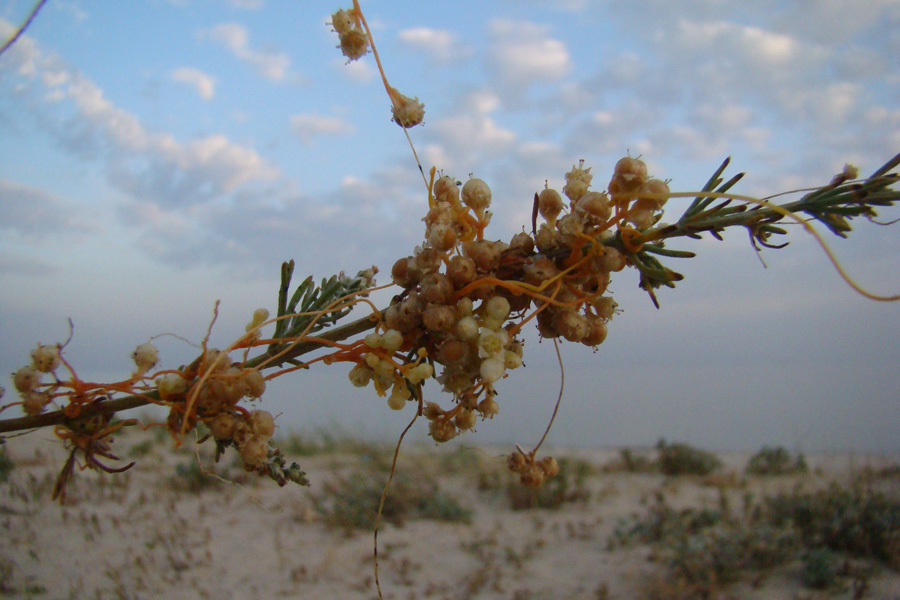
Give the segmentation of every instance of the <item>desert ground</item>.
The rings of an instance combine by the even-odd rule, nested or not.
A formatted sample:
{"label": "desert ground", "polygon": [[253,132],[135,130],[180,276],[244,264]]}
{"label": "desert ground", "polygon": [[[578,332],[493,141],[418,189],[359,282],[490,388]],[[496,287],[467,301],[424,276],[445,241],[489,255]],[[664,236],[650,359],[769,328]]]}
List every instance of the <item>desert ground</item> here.
{"label": "desert ground", "polygon": [[[837,599],[841,598],[900,599],[900,456],[806,455],[804,466],[783,449],[714,455],[721,464],[704,474],[681,473],[682,466],[708,471],[710,455],[689,446],[594,450],[542,449],[560,460],[561,472],[538,489],[523,488],[505,466],[510,448],[472,447],[465,438],[443,445],[405,443],[387,498],[378,535],[379,580],[383,598],[400,600],[449,599]],[[241,469],[229,451],[214,465],[210,445],[189,441],[176,450],[163,430],[134,430],[118,435],[112,449],[125,463],[136,460],[134,468],[119,475],[76,470],[63,503],[51,501],[52,489],[68,454],[48,430],[6,440],[0,455],[0,596],[15,598],[108,599],[375,598],[373,520],[390,470],[393,447],[321,433],[279,437],[280,448],[307,472],[311,486],[278,485]],[[758,474],[746,470],[755,454]]]}

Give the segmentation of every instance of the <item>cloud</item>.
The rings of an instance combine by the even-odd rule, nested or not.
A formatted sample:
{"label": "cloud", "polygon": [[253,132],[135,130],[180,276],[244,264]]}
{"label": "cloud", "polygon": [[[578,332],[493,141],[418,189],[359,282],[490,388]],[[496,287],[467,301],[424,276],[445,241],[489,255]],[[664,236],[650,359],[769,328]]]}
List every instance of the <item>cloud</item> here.
{"label": "cloud", "polygon": [[495,77],[504,83],[504,87],[513,87],[516,91],[520,91],[535,83],[561,80],[571,72],[573,64],[566,46],[562,41],[549,36],[545,26],[523,21],[499,19],[490,22],[488,27],[491,41],[488,57],[488,63]]}
{"label": "cloud", "polygon": [[283,81],[289,73],[290,61],[287,55],[282,52],[266,52],[252,48],[249,42],[249,33],[245,26],[235,23],[221,23],[209,29],[201,30],[200,35],[223,44],[239,59],[249,64],[265,78],[275,82]]}
{"label": "cloud", "polygon": [[248,10],[257,10],[261,9],[264,5],[264,0],[228,0],[231,5],[236,8]]}
{"label": "cloud", "polygon": [[186,67],[181,67],[172,71],[170,76],[173,81],[186,84],[192,87],[201,98],[208,101],[212,99],[215,95],[215,79],[207,74],[197,69]]}
{"label": "cloud", "polygon": [[472,55],[472,50],[463,44],[453,32],[423,27],[410,28],[402,31],[397,35],[400,40],[413,48],[421,50],[427,53],[440,63],[457,62]]}
{"label": "cloud", "polygon": [[484,90],[478,90],[464,95],[460,98],[457,108],[448,116],[437,120],[424,130],[430,144],[436,144],[439,148],[432,148],[431,152],[435,155],[454,157],[452,161],[438,166],[453,171],[460,169],[474,170],[476,164],[488,158],[493,158],[512,147],[517,137],[512,130],[502,127],[492,115],[499,110],[501,103],[500,98],[494,93]]}
{"label": "cloud", "polygon": [[84,213],[83,209],[77,211],[75,206],[44,190],[0,178],[0,229],[15,232],[22,235],[49,236],[89,231],[90,227],[82,217]]}
{"label": "cloud", "polygon": [[280,171],[251,148],[237,144],[219,133],[180,142],[170,133],[149,131],[135,115],[113,104],[96,84],[62,61],[54,53],[42,51],[25,35],[5,58],[19,77],[3,77],[3,85],[16,88],[18,94],[32,96],[21,105],[31,107],[40,126],[60,142],[64,150],[83,160],[99,159],[110,182],[130,196],[157,201],[163,205],[190,205],[233,192],[243,185],[272,181],[280,176]]}
{"label": "cloud", "polygon": [[290,126],[292,131],[296,135],[305,143],[311,143],[315,137],[322,135],[345,135],[352,134],[355,130],[352,124],[338,117],[322,115],[315,113],[301,114],[290,117]]}

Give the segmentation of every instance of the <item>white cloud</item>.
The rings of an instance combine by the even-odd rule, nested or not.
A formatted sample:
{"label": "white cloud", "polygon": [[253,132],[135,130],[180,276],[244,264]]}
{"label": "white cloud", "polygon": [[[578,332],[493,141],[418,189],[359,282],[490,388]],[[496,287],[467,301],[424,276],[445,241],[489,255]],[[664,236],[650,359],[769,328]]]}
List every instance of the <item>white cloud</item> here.
{"label": "white cloud", "polygon": [[454,157],[451,161],[437,166],[451,170],[474,168],[475,164],[489,157],[495,157],[512,147],[517,137],[513,131],[500,126],[492,115],[500,108],[500,99],[494,94],[481,89],[462,96],[455,114],[437,120],[425,130],[425,134],[441,148],[434,150],[434,154],[446,157]]}
{"label": "white cloud", "polygon": [[438,61],[444,63],[458,61],[473,54],[471,49],[463,45],[455,34],[448,31],[422,27],[402,30],[397,36],[401,41],[414,48],[425,51]]}
{"label": "white cloud", "polygon": [[264,0],[228,0],[231,5],[236,8],[248,10],[258,10],[262,8],[264,4]]}
{"label": "white cloud", "polygon": [[[698,52],[710,56],[720,55],[723,51],[735,54],[749,64],[768,69],[782,67],[798,57],[800,45],[796,40],[789,36],[758,28],[725,21],[692,21],[680,18],[674,31],[675,37],[669,42],[682,51]],[[715,49],[718,54],[711,53]]]}
{"label": "white cloud", "polygon": [[309,143],[316,137],[320,135],[347,135],[353,133],[355,129],[350,123],[345,120],[338,117],[328,116],[315,113],[293,115],[290,119],[291,130],[305,143]]}
{"label": "white cloud", "polygon": [[133,197],[158,201],[163,205],[190,205],[232,192],[248,183],[271,181],[281,176],[279,170],[264,159],[254,149],[232,142],[220,133],[180,142],[169,133],[148,131],[135,115],[113,104],[96,84],[71,67],[64,65],[55,54],[41,52],[29,38],[23,36],[24,46],[6,57],[23,78],[7,84],[19,86],[23,93],[31,92],[45,103],[65,106],[53,109],[69,115],[63,119],[43,114],[44,106],[34,104],[40,124],[61,141],[64,148],[77,157],[101,159],[111,182]]}
{"label": "white cloud", "polygon": [[200,31],[201,37],[207,37],[223,44],[239,59],[253,66],[263,77],[276,82],[283,81],[288,74],[290,66],[290,60],[284,52],[266,52],[252,48],[249,42],[249,34],[247,29],[242,25],[235,23],[221,23],[209,29]]}
{"label": "white cloud", "polygon": [[365,83],[373,80],[376,76],[377,72],[374,67],[364,60],[360,60],[348,62],[344,60],[336,59],[331,62],[339,72],[350,79],[358,82]]}
{"label": "white cloud", "polygon": [[566,45],[560,40],[550,37],[545,26],[523,21],[501,20],[490,21],[489,28],[492,41],[488,60],[494,71],[494,75],[506,84],[521,89],[537,82],[556,81],[565,77],[572,69],[572,61]]}
{"label": "white cloud", "polygon": [[13,231],[23,235],[48,236],[89,231],[90,227],[81,217],[85,211],[77,211],[73,205],[44,190],[12,181],[0,179],[0,230]]}
{"label": "white cloud", "polygon": [[172,71],[170,75],[173,81],[186,84],[194,88],[197,94],[205,100],[210,101],[215,95],[215,79],[209,75],[200,70],[188,67],[181,67]]}

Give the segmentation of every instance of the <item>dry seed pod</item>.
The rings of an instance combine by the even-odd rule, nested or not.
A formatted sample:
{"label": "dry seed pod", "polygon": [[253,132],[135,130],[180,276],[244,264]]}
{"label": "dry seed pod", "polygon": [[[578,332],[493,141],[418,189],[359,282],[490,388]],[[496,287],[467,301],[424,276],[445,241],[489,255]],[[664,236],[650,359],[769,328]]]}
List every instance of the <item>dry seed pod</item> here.
{"label": "dry seed pod", "polygon": [[628,157],[624,157],[617,162],[614,169],[614,173],[609,186],[609,190],[612,195],[618,195],[634,193],[638,191],[647,179],[647,168],[644,162],[636,158]]}
{"label": "dry seed pod", "polygon": [[368,52],[368,39],[365,33],[359,29],[354,27],[343,32],[339,33],[340,48],[343,55],[347,57],[349,61],[356,61]]}
{"label": "dry seed pod", "polygon": [[565,309],[557,312],[553,320],[553,328],[567,340],[573,342],[580,342],[588,333],[590,328],[586,318],[576,311],[569,309]]}
{"label": "dry seed pod", "polygon": [[437,203],[447,203],[454,207],[459,204],[460,191],[456,180],[448,175],[444,175],[437,180],[433,187],[433,194]]}
{"label": "dry seed pod", "polygon": [[500,245],[496,242],[481,239],[473,241],[466,244],[464,248],[465,255],[472,259],[478,269],[489,272],[495,270],[499,265],[501,253]]}
{"label": "dry seed pod", "polygon": [[593,177],[590,173],[590,167],[586,169],[582,168],[585,161],[581,160],[578,167],[573,166],[572,170],[565,174],[567,184],[562,188],[567,197],[574,203],[586,193]]}
{"label": "dry seed pod", "polygon": [[454,287],[458,289],[473,281],[476,275],[476,266],[474,261],[468,257],[459,255],[455,255],[450,260],[447,270],[447,275]]}
{"label": "dry seed pod", "polygon": [[518,250],[525,255],[529,255],[533,252],[535,243],[531,236],[525,232],[519,232],[512,237],[509,243],[510,249]]}
{"label": "dry seed pod", "polygon": [[13,374],[13,379],[14,385],[17,391],[23,394],[30,392],[39,384],[41,375],[39,371],[32,366],[25,367],[22,367]]}
{"label": "dry seed pod", "polygon": [[599,192],[587,192],[581,196],[575,204],[575,212],[587,218],[594,223],[600,224],[606,222],[612,216],[612,208],[606,194]]}
{"label": "dry seed pod", "polygon": [[559,192],[550,188],[546,188],[538,194],[538,206],[540,214],[548,223],[553,223],[562,210],[563,206],[563,202]]}
{"label": "dry seed pod", "polygon": [[419,288],[421,296],[428,302],[438,304],[443,304],[448,300],[454,289],[453,284],[448,276],[437,272],[433,272],[426,275],[422,280]]}
{"label": "dry seed pod", "polygon": [[23,394],[22,407],[23,411],[28,415],[37,415],[42,413],[44,409],[51,401],[50,395],[45,392],[28,392]]}
{"label": "dry seed pod", "polygon": [[394,90],[396,96],[392,95],[393,102],[392,109],[392,120],[404,128],[410,128],[421,123],[424,117],[424,105],[417,98],[411,98],[398,93]]}
{"label": "dry seed pod", "polygon": [[268,457],[268,439],[254,435],[245,441],[240,449],[240,454],[242,459],[247,467],[255,468],[262,464]]}
{"label": "dry seed pod", "polygon": [[484,418],[491,418],[499,412],[499,405],[493,397],[489,397],[480,401],[477,408],[478,412],[481,413]]}
{"label": "dry seed pod", "polygon": [[559,465],[556,459],[551,456],[547,456],[538,461],[537,465],[548,478],[556,476],[559,472]]}
{"label": "dry seed pod", "polygon": [[604,342],[607,336],[608,329],[604,320],[595,316],[594,318],[588,319],[589,325],[588,333],[580,340],[584,345],[591,346],[596,346]]}
{"label": "dry seed pod", "polygon": [[206,423],[211,435],[216,439],[219,440],[231,439],[233,434],[234,428],[237,421],[233,414],[225,412],[217,415],[210,421]]}
{"label": "dry seed pod", "polygon": [[434,225],[428,230],[427,235],[428,243],[435,249],[442,252],[446,252],[454,247],[458,240],[457,235],[452,225],[440,223]]}
{"label": "dry seed pod", "polygon": [[548,280],[558,275],[560,271],[553,261],[544,257],[535,260],[531,263],[524,266],[524,276],[526,283],[533,285],[539,285]]}
{"label": "dry seed pod", "polygon": [[438,332],[448,332],[452,330],[456,323],[456,318],[455,311],[452,307],[445,305],[431,304],[425,310],[422,316],[422,321],[424,325],[429,331]]}
{"label": "dry seed pod", "polygon": [[490,206],[491,200],[491,191],[488,185],[483,180],[475,178],[470,178],[463,186],[461,194],[463,202],[480,216],[481,216],[484,210]]}
{"label": "dry seed pod", "polygon": [[331,22],[332,26],[337,33],[343,33],[350,30],[354,24],[354,20],[349,10],[340,9],[333,14]]}
{"label": "dry seed pod", "polygon": [[275,425],[273,416],[269,412],[261,410],[255,410],[250,413],[251,426],[255,435],[261,437],[270,438],[274,435]]}
{"label": "dry seed pod", "polygon": [[640,194],[652,194],[657,197],[651,198],[639,198],[638,202],[646,202],[646,206],[654,210],[660,210],[665,204],[668,198],[659,196],[665,195],[667,196],[670,192],[668,184],[664,181],[657,179],[652,179],[641,185]]}
{"label": "dry seed pod", "polygon": [[397,260],[392,267],[391,274],[393,282],[397,285],[406,288],[410,288],[414,286],[418,283],[418,277],[420,273],[411,267],[412,257],[405,257]]}
{"label": "dry seed pod", "polygon": [[545,477],[544,473],[540,468],[533,464],[529,464],[520,474],[520,480],[522,484],[528,487],[538,487],[542,484]]}
{"label": "dry seed pod", "polygon": [[266,389],[266,383],[264,377],[260,371],[253,369],[244,374],[244,379],[247,389],[247,393],[246,395],[252,398],[260,398],[264,393]]}
{"label": "dry seed pod", "polygon": [[514,472],[522,472],[526,467],[528,462],[526,456],[519,452],[512,452],[507,459],[507,465],[510,470]]}
{"label": "dry seed pod", "polygon": [[41,372],[46,373],[54,371],[60,365],[60,349],[58,345],[39,345],[31,353],[33,367]]}

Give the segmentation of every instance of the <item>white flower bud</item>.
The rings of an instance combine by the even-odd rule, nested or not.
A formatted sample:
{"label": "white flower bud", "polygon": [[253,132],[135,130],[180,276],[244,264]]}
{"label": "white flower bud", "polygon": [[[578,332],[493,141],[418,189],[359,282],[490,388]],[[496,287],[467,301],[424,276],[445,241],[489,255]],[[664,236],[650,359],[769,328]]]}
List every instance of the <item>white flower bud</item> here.
{"label": "white flower bud", "polygon": [[401,348],[403,341],[403,335],[398,331],[393,329],[389,329],[382,335],[382,347],[387,351],[393,353]]}
{"label": "white flower bud", "polygon": [[188,388],[188,383],[182,376],[177,373],[167,373],[157,379],[157,388],[162,400],[168,400],[169,397],[186,392]]}
{"label": "white flower bud", "polygon": [[245,326],[245,331],[250,332],[255,329],[269,318],[269,311],[264,308],[259,308],[254,311],[251,321]]}
{"label": "white flower bud", "polygon": [[492,194],[490,188],[483,180],[476,178],[470,178],[463,186],[461,194],[462,200],[467,206],[475,211],[479,216],[482,215],[484,210],[490,206]]}
{"label": "white flower bud", "polygon": [[487,383],[494,383],[503,377],[505,370],[505,365],[502,359],[491,357],[482,361],[480,367],[480,374],[483,381]]}
{"label": "white flower bud", "polygon": [[132,357],[137,367],[136,375],[142,375],[154,367],[158,363],[159,357],[158,349],[152,343],[148,342],[141,345],[137,346],[132,355]]}

